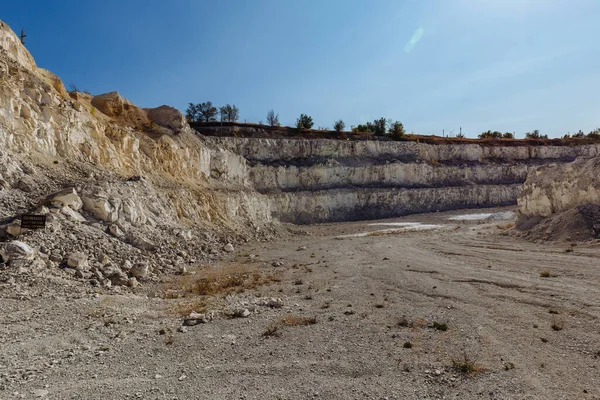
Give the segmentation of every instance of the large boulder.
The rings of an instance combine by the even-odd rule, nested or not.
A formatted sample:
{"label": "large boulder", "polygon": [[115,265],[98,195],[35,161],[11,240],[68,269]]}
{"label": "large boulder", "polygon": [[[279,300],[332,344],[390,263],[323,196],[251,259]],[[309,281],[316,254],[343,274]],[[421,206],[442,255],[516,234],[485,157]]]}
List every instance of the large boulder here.
{"label": "large boulder", "polygon": [[119,210],[121,206],[121,202],[120,199],[108,199],[108,197],[100,193],[98,194],[83,196],[83,208],[94,215],[97,219],[112,223],[118,220],[119,216]]}
{"label": "large boulder", "polygon": [[176,133],[178,133],[184,129],[187,125],[187,121],[183,115],[180,111],[172,107],[165,105],[159,107],[150,109],[145,109],[147,113],[149,119],[155,123],[163,127],[168,128],[172,130]]}
{"label": "large boulder", "polygon": [[50,205],[56,208],[61,208],[67,206],[74,210],[78,210],[82,208],[83,204],[82,200],[79,196],[74,188],[70,188],[51,194],[47,196],[43,203],[47,205]]}
{"label": "large boulder", "polygon": [[68,256],[67,261],[67,265],[68,267],[80,270],[84,270],[89,269],[89,265],[88,258],[84,253],[78,252],[73,252]]}
{"label": "large boulder", "polygon": [[29,260],[34,259],[35,253],[26,243],[19,241],[12,241],[5,243],[0,243],[0,257],[4,263],[8,263],[13,260]]}
{"label": "large boulder", "polygon": [[117,91],[107,93],[95,96],[91,102],[92,106],[93,106],[104,114],[110,117],[117,117],[122,115],[132,104],[121,96]]}

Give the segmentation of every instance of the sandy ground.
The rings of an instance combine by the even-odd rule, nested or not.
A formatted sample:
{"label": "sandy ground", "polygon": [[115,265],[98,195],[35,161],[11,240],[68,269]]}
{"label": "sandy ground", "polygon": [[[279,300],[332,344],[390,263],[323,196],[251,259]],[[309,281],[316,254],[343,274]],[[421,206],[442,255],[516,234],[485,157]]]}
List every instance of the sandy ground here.
{"label": "sandy ground", "polygon": [[[106,295],[72,279],[0,284],[0,398],[103,399],[480,399],[600,399],[600,252],[597,243],[529,243],[512,234],[507,221],[447,220],[453,215],[491,212],[487,209],[461,212],[418,215],[380,222],[419,222],[442,227],[378,233],[357,237],[340,236],[395,227],[391,225],[369,225],[378,221],[291,227],[296,233],[276,242],[250,243],[231,254],[218,265],[199,269],[192,275],[166,280],[162,285],[141,287],[137,295]],[[252,271],[254,277],[268,277],[256,284],[231,289],[239,293],[164,299],[165,290],[191,284],[208,272],[216,277],[223,268],[228,271]],[[182,320],[178,314],[193,306],[218,312],[213,321],[178,331]],[[234,306],[250,310],[247,318],[226,318]],[[283,299],[282,308],[264,307],[260,301],[273,297]],[[471,361],[472,373],[458,371],[466,356]]]}

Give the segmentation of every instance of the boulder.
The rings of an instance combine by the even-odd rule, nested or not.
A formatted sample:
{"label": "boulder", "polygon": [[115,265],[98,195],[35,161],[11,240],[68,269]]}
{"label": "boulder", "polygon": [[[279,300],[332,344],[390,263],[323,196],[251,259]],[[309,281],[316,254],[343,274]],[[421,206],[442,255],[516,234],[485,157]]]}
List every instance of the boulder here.
{"label": "boulder", "polygon": [[79,252],[74,252],[70,254],[69,255],[67,259],[67,266],[70,268],[79,269],[83,270],[84,269],[88,269],[89,265],[87,256],[83,253]]}
{"label": "boulder", "polygon": [[133,246],[139,249],[149,251],[156,251],[157,247],[155,244],[144,238],[136,235],[130,234],[127,238],[127,242]]}
{"label": "boulder", "polygon": [[79,196],[74,188],[70,188],[48,195],[44,201],[44,204],[48,204],[56,208],[61,208],[67,206],[74,210],[80,210],[83,205],[83,201]]}
{"label": "boulder", "polygon": [[19,241],[12,241],[7,243],[0,243],[0,257],[4,263],[8,263],[12,260],[29,260],[34,259],[35,253],[26,243]]}
{"label": "boulder", "polygon": [[137,263],[133,265],[129,271],[129,274],[133,277],[139,278],[143,278],[147,276],[149,272],[149,267],[148,263]]}
{"label": "boulder", "polygon": [[114,224],[111,224],[109,227],[109,233],[114,236],[118,238],[122,238],[126,235],[125,234],[118,225]]}
{"label": "boulder", "polygon": [[234,250],[234,246],[230,243],[229,243],[225,245],[223,249],[226,252],[233,252]]}
{"label": "boulder", "polygon": [[65,215],[69,220],[76,222],[84,222],[86,221],[85,217],[84,217],[78,212],[69,207],[65,206],[60,210],[61,214]]}
{"label": "boulder", "polygon": [[117,221],[119,214],[119,210],[121,206],[121,202],[117,199],[112,199],[110,200],[102,194],[95,194],[97,195],[83,196],[83,208],[94,215],[97,219],[111,223]]}
{"label": "boulder", "polygon": [[146,109],[148,117],[150,120],[159,125],[170,129],[177,133],[184,129],[187,124],[186,120],[182,113],[178,110],[172,107],[165,105],[159,107],[151,109]]}
{"label": "boulder", "polygon": [[129,277],[123,272],[119,270],[118,272],[112,273],[114,274],[108,276],[108,278],[112,284],[112,285],[119,286],[125,286],[129,285]]}

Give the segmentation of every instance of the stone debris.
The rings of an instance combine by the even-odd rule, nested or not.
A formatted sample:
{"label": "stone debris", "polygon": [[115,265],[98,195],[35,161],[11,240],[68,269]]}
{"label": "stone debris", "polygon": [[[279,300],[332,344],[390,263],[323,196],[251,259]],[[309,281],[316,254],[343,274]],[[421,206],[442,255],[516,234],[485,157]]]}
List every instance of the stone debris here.
{"label": "stone debris", "polygon": [[86,255],[80,252],[76,252],[69,254],[69,255],[67,259],[67,266],[70,268],[77,269],[81,269],[81,270],[89,268],[89,264],[88,259]]}
{"label": "stone debris", "polygon": [[193,326],[204,323],[207,323],[213,319],[213,317],[211,314],[197,313],[193,312],[188,315],[188,316],[184,318],[183,325],[188,326]]}
{"label": "stone debris", "polygon": [[230,253],[234,251],[234,246],[230,243],[229,243],[225,245],[223,249],[225,252],[229,252]]}

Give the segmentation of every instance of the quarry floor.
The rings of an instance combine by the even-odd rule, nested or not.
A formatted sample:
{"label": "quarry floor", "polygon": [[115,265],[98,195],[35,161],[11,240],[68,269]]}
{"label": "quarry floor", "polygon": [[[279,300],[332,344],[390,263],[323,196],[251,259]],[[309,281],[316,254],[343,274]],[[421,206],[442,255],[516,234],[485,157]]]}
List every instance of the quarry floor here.
{"label": "quarry floor", "polygon": [[[190,271],[191,275],[165,279],[161,284],[141,287],[136,295],[105,294],[82,287],[81,281],[41,282],[0,287],[0,399],[25,398],[75,399],[587,399],[600,399],[600,244],[567,242],[536,244],[524,241],[511,229],[510,221],[448,220],[453,215],[507,211],[502,209],[416,215],[378,222],[391,223],[419,222],[442,227],[381,232],[360,236],[347,235],[395,228],[391,225],[369,225],[378,221],[288,227],[291,233],[274,242],[248,243],[225,257],[219,264]],[[205,296],[189,292],[182,298],[170,298],[181,287],[196,287],[193,283],[204,276],[222,280],[236,274],[254,277],[252,283],[220,288]],[[180,329],[181,317],[191,311],[218,311],[213,321]],[[283,307],[270,309],[257,300],[281,297]],[[250,310],[250,316],[227,317],[234,306]]]}

